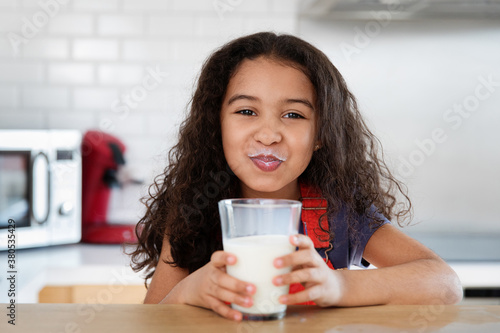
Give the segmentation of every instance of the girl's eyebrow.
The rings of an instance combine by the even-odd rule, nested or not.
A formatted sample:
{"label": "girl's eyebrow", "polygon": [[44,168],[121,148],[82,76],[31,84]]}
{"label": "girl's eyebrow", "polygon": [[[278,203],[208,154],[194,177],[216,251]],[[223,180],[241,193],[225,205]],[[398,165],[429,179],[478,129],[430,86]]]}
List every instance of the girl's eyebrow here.
{"label": "girl's eyebrow", "polygon": [[[314,111],[314,108],[312,104],[309,100],[305,99],[298,98],[294,98],[292,99],[283,99],[281,102],[284,104],[288,104],[299,103],[304,105]],[[248,95],[241,94],[238,94],[234,95],[228,100],[227,105],[229,105],[234,102],[238,100],[244,99],[252,101],[260,101],[260,99],[256,97]]]}
{"label": "girl's eyebrow", "polygon": [[253,101],[257,101],[260,100],[259,98],[252,96],[240,94],[235,94],[237,95],[234,95],[228,100],[227,105],[229,105],[235,101],[238,100],[245,99]]}
{"label": "girl's eyebrow", "polygon": [[304,105],[308,107],[312,110],[314,111],[314,108],[312,104],[311,104],[309,100],[305,99],[286,99],[283,101],[286,105],[287,104],[299,103]]}

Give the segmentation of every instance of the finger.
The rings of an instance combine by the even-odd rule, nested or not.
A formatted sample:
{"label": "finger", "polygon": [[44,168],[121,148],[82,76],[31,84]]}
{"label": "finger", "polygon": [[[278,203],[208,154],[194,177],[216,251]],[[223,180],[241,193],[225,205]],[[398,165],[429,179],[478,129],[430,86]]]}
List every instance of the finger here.
{"label": "finger", "polygon": [[314,244],[310,237],[300,234],[290,235],[290,240],[291,244],[297,246],[299,249],[314,248]]}
{"label": "finger", "polygon": [[283,304],[289,304],[287,305],[301,303],[310,301],[314,301],[322,296],[323,290],[320,284],[315,286],[311,287],[297,293],[284,295],[280,296],[279,302]]}
{"label": "finger", "polygon": [[316,268],[307,268],[294,271],[293,272],[277,276],[273,278],[273,282],[276,286],[287,285],[295,283],[320,283],[324,280],[322,271]]}
{"label": "finger", "polygon": [[215,312],[222,316],[222,317],[233,320],[240,321],[242,320],[242,316],[241,312],[238,311],[231,308],[223,302],[216,298],[212,297],[208,300],[211,309]]}
{"label": "finger", "polygon": [[222,268],[227,265],[232,265],[236,263],[237,259],[235,255],[224,251],[217,251],[212,254],[210,262],[216,267],[218,268]]}
{"label": "finger", "polygon": [[214,297],[224,302],[233,303],[239,305],[243,307],[251,307],[253,304],[253,300],[251,296],[245,295],[241,295],[227,289],[219,287],[213,292],[210,296]]}
{"label": "finger", "polygon": [[276,268],[280,268],[292,266],[293,267],[301,265],[308,267],[320,266],[324,261],[314,248],[303,249],[281,257],[276,258],[273,263]]}
{"label": "finger", "polygon": [[252,295],[256,292],[256,288],[253,284],[245,282],[231,276],[224,272],[219,270],[215,270],[210,276],[211,285],[212,289],[210,293],[215,297],[219,288],[222,288],[244,296],[248,296]]}

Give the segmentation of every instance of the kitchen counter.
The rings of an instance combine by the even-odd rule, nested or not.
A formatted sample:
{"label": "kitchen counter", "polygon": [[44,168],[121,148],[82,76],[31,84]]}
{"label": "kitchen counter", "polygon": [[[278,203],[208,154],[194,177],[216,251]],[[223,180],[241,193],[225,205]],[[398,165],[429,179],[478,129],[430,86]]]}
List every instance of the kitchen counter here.
{"label": "kitchen counter", "polygon": [[[83,244],[76,244],[16,250],[17,286],[16,303],[37,303],[40,290],[47,285],[67,286],[72,285],[142,285],[144,281],[140,273],[133,272],[129,265],[130,260],[128,256],[124,254],[121,245]],[[5,281],[0,281],[0,303],[6,303],[10,300],[7,296]],[[0,252],[0,266],[2,270],[2,274],[7,271],[7,252]]]}
{"label": "kitchen counter", "polygon": [[[410,305],[400,306],[378,306],[347,308],[320,308],[313,306],[289,306],[285,319],[265,322],[259,321],[248,321],[236,322],[222,318],[210,310],[184,305],[116,305],[82,304],[17,304],[16,309],[16,326],[9,325],[4,315],[0,323],[0,332],[92,332],[118,332],[122,333],[133,332],[201,332],[205,333],[216,332],[338,332],[368,332],[373,333],[386,332],[500,332],[500,306],[439,306],[435,305],[423,306]],[[7,305],[1,304],[2,309]]]}

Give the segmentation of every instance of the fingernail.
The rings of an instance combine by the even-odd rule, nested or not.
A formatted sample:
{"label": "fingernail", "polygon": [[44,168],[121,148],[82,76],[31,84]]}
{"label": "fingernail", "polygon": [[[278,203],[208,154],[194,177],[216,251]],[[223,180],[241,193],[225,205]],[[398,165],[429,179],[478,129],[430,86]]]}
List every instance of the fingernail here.
{"label": "fingernail", "polygon": [[274,281],[276,285],[280,285],[283,284],[283,280],[282,277],[276,277],[274,280]]}
{"label": "fingernail", "polygon": [[247,285],[246,287],[246,291],[251,294],[253,294],[254,290],[254,287],[251,285]]}
{"label": "fingernail", "polygon": [[285,296],[281,296],[279,299],[279,302],[283,304],[286,304],[288,300],[289,299]]}
{"label": "fingernail", "polygon": [[275,266],[278,267],[278,268],[283,266],[283,260],[281,259],[276,259],[275,262]]}
{"label": "fingernail", "polygon": [[293,236],[292,238],[294,245],[298,245],[299,243],[299,241],[298,236]]}
{"label": "fingernail", "polygon": [[244,303],[246,306],[250,306],[252,302],[252,299],[248,297],[244,298]]}
{"label": "fingernail", "polygon": [[231,256],[228,256],[226,260],[227,263],[230,264],[234,264],[236,261],[235,257]]}
{"label": "fingernail", "polygon": [[233,318],[235,318],[233,319],[237,321],[241,320],[240,314],[234,314]]}

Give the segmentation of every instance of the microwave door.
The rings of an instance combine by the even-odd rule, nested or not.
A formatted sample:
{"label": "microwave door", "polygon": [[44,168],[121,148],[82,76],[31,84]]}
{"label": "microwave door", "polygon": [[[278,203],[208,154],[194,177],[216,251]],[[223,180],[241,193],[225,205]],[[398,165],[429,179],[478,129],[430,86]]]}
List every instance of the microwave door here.
{"label": "microwave door", "polygon": [[38,153],[33,159],[31,176],[32,176],[31,214],[35,222],[41,224],[47,221],[50,213],[50,170],[49,161],[47,155],[43,153]]}
{"label": "microwave door", "polygon": [[8,220],[13,219],[16,223],[16,227],[28,227],[30,224],[29,210],[30,191],[31,187],[30,182],[30,159],[31,155],[30,151],[14,151],[0,150],[0,229],[4,229],[8,227]]}

